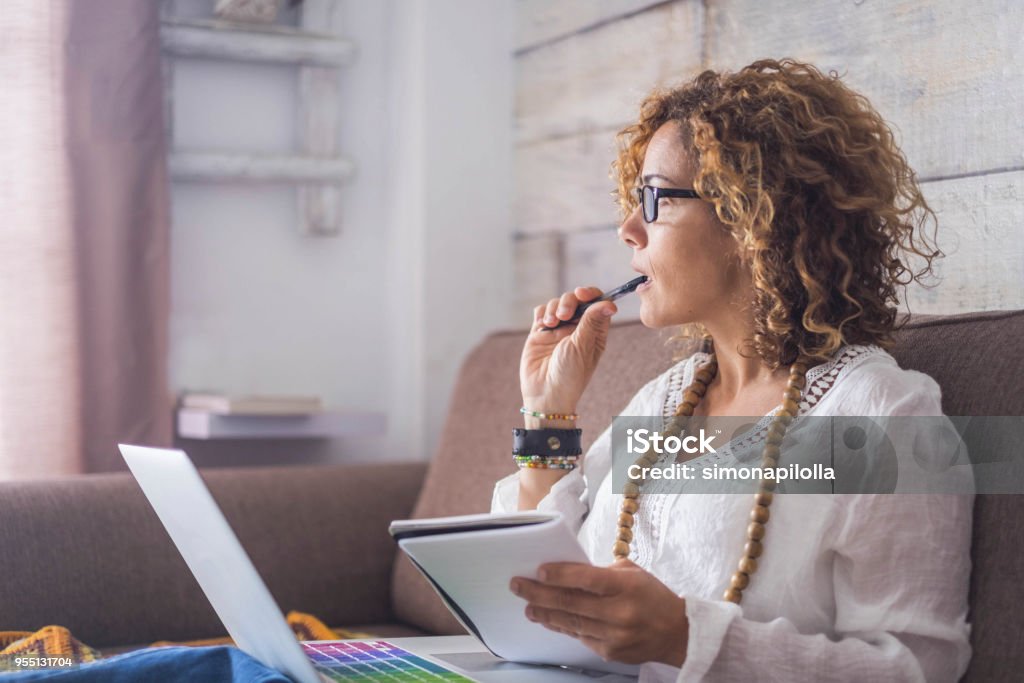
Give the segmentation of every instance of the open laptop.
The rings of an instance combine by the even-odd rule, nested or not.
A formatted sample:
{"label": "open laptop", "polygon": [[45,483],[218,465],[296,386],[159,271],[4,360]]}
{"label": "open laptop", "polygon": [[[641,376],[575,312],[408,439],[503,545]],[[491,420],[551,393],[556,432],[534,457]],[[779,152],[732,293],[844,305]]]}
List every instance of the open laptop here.
{"label": "open laptop", "polygon": [[122,445],[118,449],[217,614],[238,647],[268,667],[278,670],[298,683],[319,683],[326,681],[472,681],[487,683],[550,683],[597,680],[606,683],[636,680],[625,676],[512,663],[495,658],[478,640],[469,636],[384,639],[359,641],[320,641],[299,643],[267,588],[184,450]]}

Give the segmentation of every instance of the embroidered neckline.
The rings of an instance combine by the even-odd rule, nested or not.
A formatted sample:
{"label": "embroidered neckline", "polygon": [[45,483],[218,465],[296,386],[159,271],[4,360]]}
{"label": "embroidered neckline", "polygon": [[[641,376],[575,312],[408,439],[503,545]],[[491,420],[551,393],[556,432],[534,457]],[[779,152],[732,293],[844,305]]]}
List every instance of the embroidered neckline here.
{"label": "embroidered neckline", "polygon": [[[802,416],[813,410],[836,383],[866,359],[887,353],[876,345],[846,345],[837,350],[830,360],[809,369],[806,378],[807,383],[800,402],[797,415]],[[653,559],[654,550],[660,546],[660,534],[667,495],[647,495],[648,514],[638,516],[633,545],[634,562],[646,568]],[[669,375],[662,410],[662,418],[667,420],[673,417],[676,407],[681,400],[683,389],[691,384],[696,367],[707,360],[709,353],[697,352],[672,368]],[[774,408],[746,432],[712,453],[694,459],[689,462],[704,467],[722,461],[723,457],[732,457],[747,450],[755,443],[764,439],[773,417],[782,408],[781,404]],[[647,494],[657,494],[663,487],[672,485],[659,479],[647,483]]]}
{"label": "embroidered neckline", "polygon": [[[869,357],[886,353],[880,347],[873,345],[845,345],[834,353],[830,360],[810,368],[806,376],[806,386],[801,398],[797,415],[801,417],[818,405],[828,391],[851,370]],[[690,384],[697,365],[707,360],[709,353],[697,352],[672,368],[662,409],[662,419],[670,419],[674,414],[676,406],[682,399],[682,389]],[[781,403],[764,416],[745,434],[731,441],[726,445],[727,449],[754,441],[757,434],[767,429],[772,419],[782,407]]]}

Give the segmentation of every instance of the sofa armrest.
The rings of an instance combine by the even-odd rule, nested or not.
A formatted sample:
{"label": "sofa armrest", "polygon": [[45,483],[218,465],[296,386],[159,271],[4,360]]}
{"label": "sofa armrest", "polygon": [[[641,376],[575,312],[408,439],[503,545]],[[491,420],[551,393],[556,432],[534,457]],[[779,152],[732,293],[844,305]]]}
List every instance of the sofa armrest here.
{"label": "sofa armrest", "polygon": [[[223,628],[134,480],[126,473],[0,484],[0,606],[0,630],[33,630],[48,624],[66,625],[83,642],[98,647],[142,643],[161,639],[184,640],[223,635]],[[389,521],[410,516],[427,465],[421,463],[252,468],[203,471],[203,478],[283,611],[298,610],[314,614],[329,624],[391,622],[390,580],[396,547],[386,532]]]}

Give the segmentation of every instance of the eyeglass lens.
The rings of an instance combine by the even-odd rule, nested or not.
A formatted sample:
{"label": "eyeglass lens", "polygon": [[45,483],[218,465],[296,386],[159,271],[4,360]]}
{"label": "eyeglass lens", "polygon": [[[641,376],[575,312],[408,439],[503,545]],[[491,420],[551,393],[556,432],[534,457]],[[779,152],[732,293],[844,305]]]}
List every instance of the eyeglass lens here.
{"label": "eyeglass lens", "polygon": [[657,198],[654,188],[649,186],[644,186],[638,189],[639,199],[642,209],[644,220],[649,223],[654,222],[657,217]]}

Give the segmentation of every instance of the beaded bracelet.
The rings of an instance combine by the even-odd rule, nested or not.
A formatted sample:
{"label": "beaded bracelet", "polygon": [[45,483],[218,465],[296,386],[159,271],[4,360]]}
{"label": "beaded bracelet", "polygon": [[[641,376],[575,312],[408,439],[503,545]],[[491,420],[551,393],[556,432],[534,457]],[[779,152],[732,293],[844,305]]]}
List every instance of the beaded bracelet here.
{"label": "beaded bracelet", "polygon": [[521,407],[520,412],[521,414],[530,416],[541,419],[554,420],[560,420],[573,421],[577,420],[579,416],[576,414],[547,414],[535,411],[532,411],[525,407]]}
{"label": "beaded bracelet", "polygon": [[549,456],[535,454],[533,455],[513,455],[515,462],[525,462],[529,461],[536,462],[559,463],[572,462],[578,462],[579,455]]}
{"label": "beaded bracelet", "polygon": [[522,469],[555,469],[572,470],[576,468],[576,464],[574,463],[557,464],[553,463],[546,463],[529,462],[525,463],[519,463],[518,467]]}
{"label": "beaded bracelet", "polygon": [[554,456],[532,455],[515,455],[514,458],[519,468],[554,469],[565,469],[570,470],[575,468],[577,464],[579,456]]}

